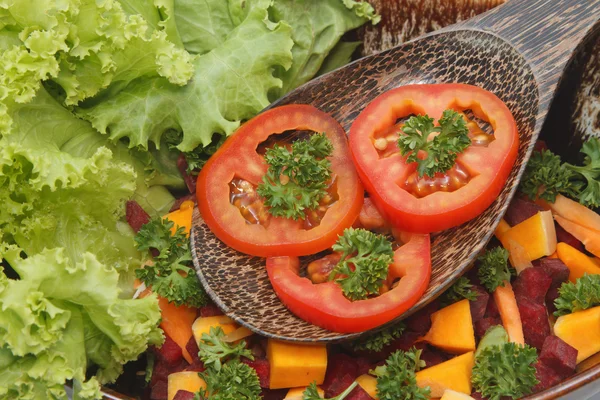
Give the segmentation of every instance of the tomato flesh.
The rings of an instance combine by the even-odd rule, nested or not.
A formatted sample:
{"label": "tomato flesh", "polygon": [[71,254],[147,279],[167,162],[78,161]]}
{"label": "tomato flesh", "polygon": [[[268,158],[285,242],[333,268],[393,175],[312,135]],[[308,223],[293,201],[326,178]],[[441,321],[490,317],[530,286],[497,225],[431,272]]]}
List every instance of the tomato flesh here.
{"label": "tomato flesh", "polygon": [[[382,94],[367,106],[355,120],[350,130],[350,146],[356,167],[365,187],[373,201],[391,224],[399,229],[417,233],[430,233],[454,227],[479,215],[496,199],[509,175],[518,153],[519,136],[514,118],[504,103],[493,94],[477,87],[463,84],[426,84],[404,86]],[[469,135],[473,143],[458,156],[456,166],[445,174],[437,174],[433,177],[418,177],[416,173],[416,163],[408,163],[398,150],[396,144],[403,124],[397,120],[412,115],[428,115],[437,120],[447,108],[462,112],[470,109],[476,118],[489,122],[493,130],[493,135],[487,135],[475,121],[468,120]],[[382,138],[388,142],[385,148]]]}
{"label": "tomato flesh", "polygon": [[[343,230],[354,223],[362,206],[364,191],[352,162],[344,129],[329,115],[307,105],[288,105],[268,110],[242,125],[207,162],[198,177],[197,194],[199,210],[204,220],[214,234],[228,246],[246,254],[265,257],[282,255],[295,256],[313,254],[326,249],[333,245]],[[255,190],[269,168],[259,150],[260,145],[273,135],[292,130],[308,130],[319,133],[324,132],[333,145],[333,151],[330,157],[333,180],[330,185],[331,190],[326,204],[320,204],[314,215],[309,212],[305,220],[293,220],[270,215]]]}

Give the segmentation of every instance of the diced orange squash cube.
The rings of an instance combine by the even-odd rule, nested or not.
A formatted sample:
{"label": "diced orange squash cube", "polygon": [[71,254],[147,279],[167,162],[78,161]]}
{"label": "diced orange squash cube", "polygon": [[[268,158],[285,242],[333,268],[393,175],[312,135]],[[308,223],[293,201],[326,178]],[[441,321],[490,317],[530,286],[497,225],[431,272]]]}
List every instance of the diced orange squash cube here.
{"label": "diced orange squash cube", "polygon": [[577,365],[577,372],[582,372],[590,369],[600,364],[600,351],[592,356],[583,361]]}
{"label": "diced orange squash cube", "polygon": [[501,219],[495,231],[495,236],[499,239],[500,236],[510,229],[511,229],[510,225],[503,219]]}
{"label": "diced orange squash cube", "polygon": [[600,215],[576,201],[570,199],[562,195],[558,195],[554,203],[544,203],[548,208],[552,210],[553,214],[561,217],[574,223],[592,230],[600,232]]}
{"label": "diced orange squash cube", "polygon": [[585,249],[596,256],[600,256],[600,232],[575,223],[564,218],[558,215],[555,215],[555,220],[562,228],[584,244]]}
{"label": "diced orange squash cube", "polygon": [[554,222],[551,211],[541,211],[536,214],[499,235],[499,238],[505,248],[508,248],[505,244],[512,240],[524,248],[529,256],[529,262],[551,254],[556,250],[557,241]]}
{"label": "diced orange squash cube", "polygon": [[461,393],[470,394],[472,390],[471,385],[471,379],[472,369],[475,363],[474,352],[470,352],[429,368],[424,369],[416,373],[417,385],[422,388],[429,386],[431,391],[430,395],[433,399],[442,397],[445,391],[449,389]]}
{"label": "diced orange squash cube", "polygon": [[471,351],[476,349],[475,337],[470,308],[469,300],[465,299],[446,307],[432,314],[431,317],[432,325],[429,331],[422,339],[434,346],[455,354],[460,354]]}
{"label": "diced orange squash cube", "polygon": [[204,380],[199,376],[198,372],[192,371],[184,371],[182,372],[173,373],[168,376],[168,400],[172,400],[175,396],[178,391],[182,390],[194,393],[198,391],[202,388],[206,388],[206,384]]}
{"label": "diced orange squash cube", "polygon": [[309,345],[305,345],[269,339],[267,346],[267,356],[270,366],[270,388],[275,389],[307,386],[314,381],[318,385],[323,383],[327,367],[327,350],[325,344]]}
{"label": "diced orange squash cube", "polygon": [[363,374],[356,379],[356,381],[361,388],[373,399],[377,399],[377,380],[374,376],[367,374]]}
{"label": "diced orange squash cube", "polygon": [[171,230],[174,235],[178,227],[183,227],[186,235],[189,236],[191,230],[194,205],[193,201],[184,201],[181,205],[179,210],[174,211],[164,216],[163,215],[163,219],[167,219],[175,223]]}
{"label": "diced orange squash cube", "polygon": [[557,244],[557,252],[559,259],[570,269],[569,281],[574,282],[585,274],[600,274],[600,267],[590,257],[571,246],[562,242]]}
{"label": "diced orange squash cube", "polygon": [[200,343],[203,334],[209,334],[211,326],[212,328],[220,327],[226,335],[235,331],[238,327],[232,319],[223,315],[218,316],[204,317],[198,317],[193,323],[191,327],[195,339],[198,344]]}
{"label": "diced orange squash cube", "polygon": [[[284,400],[303,400],[303,394],[307,387],[299,387],[297,388],[292,388],[288,391]],[[318,393],[320,398],[324,398],[324,390],[321,388],[317,386],[317,391]]]}
{"label": "diced orange squash cube", "polygon": [[161,321],[160,326],[170,338],[182,348],[183,357],[190,363],[192,363],[193,359],[187,350],[186,347],[193,334],[192,331],[192,324],[196,316],[196,309],[185,306],[184,305],[178,306],[173,303],[168,302],[165,298],[159,297],[158,303],[161,310]]}
{"label": "diced orange squash cube", "polygon": [[554,334],[573,347],[578,350],[577,363],[579,363],[591,356],[600,351],[600,306],[562,316],[558,318],[554,326]]}
{"label": "diced orange squash cube", "polygon": [[449,390],[444,391],[443,395],[440,400],[474,400],[474,398],[467,394],[462,393],[451,390],[447,389]]}

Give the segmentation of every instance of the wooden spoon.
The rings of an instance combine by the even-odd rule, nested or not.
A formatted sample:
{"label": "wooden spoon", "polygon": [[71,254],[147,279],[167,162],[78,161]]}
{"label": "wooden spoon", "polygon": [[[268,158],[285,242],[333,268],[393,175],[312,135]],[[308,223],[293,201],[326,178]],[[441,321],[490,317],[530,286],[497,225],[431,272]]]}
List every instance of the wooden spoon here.
{"label": "wooden spoon", "polygon": [[[272,106],[294,103],[311,104],[333,116],[347,130],[360,111],[377,96],[390,89],[407,84],[460,82],[482,87],[496,94],[505,102],[515,117],[520,133],[519,157],[498,199],[480,216],[460,226],[443,232],[435,237],[432,244],[432,278],[430,286],[420,301],[399,319],[414,313],[441,294],[468,269],[489,240],[516,190],[521,175],[532,150],[564,70],[580,43],[594,34],[600,18],[600,0],[513,0],[474,19],[452,26],[379,54],[367,57],[312,81],[285,96]],[[342,334],[325,330],[303,321],[289,312],[276,296],[268,280],[264,259],[247,256],[230,249],[213,235],[195,209],[191,236],[193,258],[197,273],[208,294],[223,311],[237,322],[264,336],[293,341],[314,342],[328,342],[355,337],[361,334]]]}

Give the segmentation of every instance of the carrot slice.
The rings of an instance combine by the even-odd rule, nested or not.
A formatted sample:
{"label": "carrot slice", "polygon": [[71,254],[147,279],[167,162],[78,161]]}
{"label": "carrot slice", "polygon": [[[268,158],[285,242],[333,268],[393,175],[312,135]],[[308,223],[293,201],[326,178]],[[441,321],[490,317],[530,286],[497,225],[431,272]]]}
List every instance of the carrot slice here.
{"label": "carrot slice", "polygon": [[522,323],[515,296],[510,283],[511,282],[505,281],[503,286],[498,286],[494,292],[493,296],[499,311],[502,322],[511,342],[523,345],[525,344]]}
{"label": "carrot slice", "polygon": [[595,263],[593,259],[568,244],[562,242],[557,244],[557,252],[559,259],[570,269],[569,281],[574,282],[585,274],[600,274],[600,267]]}
{"label": "carrot slice", "polygon": [[596,256],[600,256],[600,231],[597,231],[569,220],[559,215],[555,215],[554,218],[556,221],[562,228],[584,244],[585,249]]}
{"label": "carrot slice", "polygon": [[554,203],[546,203],[542,206],[546,206],[552,210],[553,214],[558,215],[570,221],[586,228],[600,232],[600,215],[579,203],[564,196],[558,195]]}
{"label": "carrot slice", "polygon": [[185,306],[177,306],[173,303],[169,303],[165,298],[159,297],[159,306],[161,310],[162,322],[161,320],[160,326],[169,337],[182,348],[183,356],[190,364],[193,360],[186,347],[190,339],[193,335],[192,329],[192,325],[196,317],[197,312],[196,309]]}

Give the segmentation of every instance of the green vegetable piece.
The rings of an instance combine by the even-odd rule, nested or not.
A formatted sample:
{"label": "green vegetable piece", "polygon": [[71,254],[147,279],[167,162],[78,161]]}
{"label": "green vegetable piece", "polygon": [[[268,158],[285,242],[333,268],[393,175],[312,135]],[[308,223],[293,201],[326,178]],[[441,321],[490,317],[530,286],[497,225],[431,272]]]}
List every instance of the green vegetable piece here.
{"label": "green vegetable piece", "polygon": [[217,372],[221,370],[224,362],[243,357],[253,360],[254,358],[250,350],[246,348],[246,341],[240,341],[236,346],[223,341],[225,334],[221,327],[210,327],[209,334],[203,333],[199,345],[199,357],[203,362],[206,368],[210,368]]}
{"label": "green vegetable piece", "polygon": [[192,259],[189,247],[189,241],[186,236],[183,227],[178,227],[175,234],[170,231],[174,225],[173,221],[156,218],[143,226],[137,234],[135,240],[139,250],[145,250],[154,249],[158,250],[159,254],[151,265],[136,269],[136,275],[146,286],[151,287],[153,292],[178,305],[184,304],[193,307],[202,307],[208,300],[207,296],[200,284],[193,269],[190,265]]}
{"label": "green vegetable piece", "polygon": [[[315,382],[313,381],[306,389],[303,393],[303,400],[323,400],[320,396]],[[347,388],[341,393],[337,396],[325,400],[342,400],[346,398],[354,389],[359,383],[355,381]]]}
{"label": "green vegetable piece", "polygon": [[591,138],[583,144],[581,152],[585,154],[584,164],[580,167],[567,163],[562,163],[560,157],[549,150],[544,150],[533,153],[529,161],[520,184],[520,191],[533,200],[540,198],[552,203],[556,200],[556,195],[561,194],[576,199],[582,204],[589,207],[600,207],[600,140],[596,138]]}
{"label": "green vegetable piece", "polygon": [[600,305],[600,275],[589,275],[587,274],[577,279],[575,283],[569,282],[563,283],[559,289],[559,297],[554,301],[557,311],[553,314],[560,316],[588,309]]}
{"label": "green vegetable piece", "polygon": [[[378,294],[381,286],[387,278],[389,265],[393,260],[393,252],[391,243],[382,235],[378,235],[364,229],[347,228],[344,233],[332,247],[334,251],[342,253],[342,257],[329,276],[330,280],[335,280],[342,288],[344,295],[353,301],[367,298],[370,295]],[[336,277],[341,274],[344,277]]]}
{"label": "green vegetable piece", "polygon": [[478,258],[479,263],[478,276],[482,285],[487,289],[489,293],[493,293],[498,286],[504,286],[504,281],[510,281],[512,274],[512,270],[508,265],[508,260],[509,254],[507,250],[501,247],[497,247],[491,250],[487,250],[483,255]]}
{"label": "green vegetable piece", "polygon": [[[402,155],[408,155],[406,162],[411,163],[416,161],[419,177],[426,176],[432,177],[437,173],[444,173],[451,169],[455,164],[457,156],[471,144],[466,123],[463,117],[454,110],[449,109],[444,111],[443,116],[438,121],[440,126],[434,128],[434,120],[427,115],[413,116],[408,119],[401,130],[405,133],[397,141]],[[418,151],[424,151],[427,156],[423,159],[418,157]],[[436,132],[440,133],[432,139],[428,141],[429,135]]]}
{"label": "green vegetable piece", "polygon": [[261,400],[261,390],[258,376],[253,368],[237,359],[235,359],[225,363],[218,372],[213,368],[209,368],[203,372],[199,373],[201,377],[206,383],[206,389],[202,388],[195,396],[195,400]]}
{"label": "green vegetable piece", "polygon": [[481,339],[478,345],[475,353],[475,357],[477,357],[486,349],[493,346],[500,346],[504,344],[509,342],[508,334],[502,325],[497,325],[489,328]]}
{"label": "green vegetable piece", "polygon": [[471,301],[475,301],[478,297],[478,293],[472,290],[473,286],[470,281],[467,277],[460,277],[444,294],[441,299],[441,306],[444,307],[459,301],[463,299],[467,299]]}
{"label": "green vegetable piece", "polygon": [[377,378],[377,392],[379,400],[395,400],[399,399],[410,400],[429,400],[430,388],[418,388],[416,380],[416,372],[426,365],[420,359],[421,351],[413,348],[406,352],[400,350],[391,354],[386,361],[385,365],[379,366],[369,372]]}
{"label": "green vegetable piece", "polygon": [[333,146],[325,134],[314,134],[307,140],[300,140],[293,143],[290,150],[284,146],[276,145],[272,148],[268,149],[265,155],[265,160],[269,167],[257,189],[257,193],[264,198],[270,214],[277,217],[283,217],[296,220],[306,218],[306,211],[318,208],[321,200],[327,193],[327,185],[331,178],[331,163],[327,158],[333,150]]}
{"label": "green vegetable piece", "polygon": [[532,388],[539,382],[535,376],[536,372],[534,365],[537,361],[536,349],[528,345],[523,346],[511,342],[500,345],[490,346],[482,350],[476,359],[472,374],[472,381],[474,389],[490,400],[499,400],[505,396],[512,398],[520,398],[532,392]]}
{"label": "green vegetable piece", "polygon": [[365,351],[378,352],[401,336],[405,329],[405,324],[401,322],[394,325],[362,338],[360,338],[350,343],[350,346],[356,351]]}

